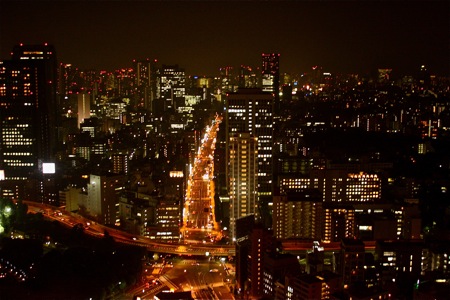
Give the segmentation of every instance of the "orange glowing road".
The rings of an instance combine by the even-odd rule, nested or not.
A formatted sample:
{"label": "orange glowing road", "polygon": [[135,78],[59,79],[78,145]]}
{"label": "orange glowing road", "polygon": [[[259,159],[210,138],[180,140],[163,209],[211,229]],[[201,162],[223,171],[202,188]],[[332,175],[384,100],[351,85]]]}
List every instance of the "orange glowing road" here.
{"label": "orange glowing road", "polygon": [[214,194],[214,183],[213,179],[214,173],[214,153],[217,133],[220,124],[222,120],[221,116],[216,115],[211,125],[206,127],[205,133],[200,146],[193,165],[191,167],[186,191],[185,204],[183,212],[183,232],[187,229],[202,229],[218,231],[219,227],[215,219]]}

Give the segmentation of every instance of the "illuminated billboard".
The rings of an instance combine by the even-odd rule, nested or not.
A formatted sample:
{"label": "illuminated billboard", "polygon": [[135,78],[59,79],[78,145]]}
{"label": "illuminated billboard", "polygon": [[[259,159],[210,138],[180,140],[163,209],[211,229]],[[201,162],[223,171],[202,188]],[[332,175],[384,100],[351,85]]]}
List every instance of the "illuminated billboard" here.
{"label": "illuminated billboard", "polygon": [[42,163],[42,170],[43,174],[55,174],[55,163]]}

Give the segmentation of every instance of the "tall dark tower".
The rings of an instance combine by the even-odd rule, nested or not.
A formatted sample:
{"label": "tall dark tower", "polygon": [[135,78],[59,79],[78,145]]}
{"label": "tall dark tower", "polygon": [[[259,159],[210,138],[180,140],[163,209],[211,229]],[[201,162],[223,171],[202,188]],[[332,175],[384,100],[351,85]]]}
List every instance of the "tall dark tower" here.
{"label": "tall dark tower", "polygon": [[262,90],[266,92],[274,93],[274,110],[275,114],[278,114],[280,110],[279,87],[280,77],[279,62],[280,54],[272,53],[268,54],[264,53],[262,55]]}
{"label": "tall dark tower", "polygon": [[57,80],[58,82],[56,52],[54,46],[46,44],[42,45],[25,45],[21,44],[13,48],[12,57],[12,61],[19,64],[23,61],[28,65],[35,69],[35,75],[38,79],[32,86],[31,91],[33,96],[36,101],[33,107],[34,111],[33,114],[39,119],[35,126],[39,130],[39,134],[36,138],[38,146],[39,159],[47,160],[53,158],[56,149],[57,141],[58,112],[60,106],[57,100]]}
{"label": "tall dark tower", "polygon": [[137,61],[133,61],[135,69],[135,84],[139,98],[139,106],[144,108],[151,113],[153,110],[153,102],[156,97],[156,64],[157,60],[151,60],[147,59],[145,60]]}
{"label": "tall dark tower", "polygon": [[0,170],[4,170],[4,177],[5,181],[22,182],[17,185],[23,187],[23,182],[33,177],[37,173],[43,162],[49,162],[53,157],[56,146],[57,118],[57,111],[58,107],[56,99],[57,73],[56,53],[53,46],[45,45],[21,45],[14,47],[11,60],[0,62]]}

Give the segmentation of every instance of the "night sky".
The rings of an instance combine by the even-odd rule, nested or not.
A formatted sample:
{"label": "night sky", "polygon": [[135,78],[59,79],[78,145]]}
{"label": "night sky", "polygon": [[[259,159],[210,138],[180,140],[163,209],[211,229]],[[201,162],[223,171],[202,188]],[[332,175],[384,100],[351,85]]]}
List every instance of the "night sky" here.
{"label": "night sky", "polygon": [[111,70],[124,67],[131,67],[133,59],[156,59],[163,64],[178,64],[186,70],[187,74],[204,75],[216,75],[220,67],[245,65],[260,66],[262,52],[277,52],[281,54],[280,63],[281,72],[296,73],[307,72],[314,65],[322,66],[324,71],[367,74],[378,68],[392,68],[394,73],[413,76],[422,64],[426,65],[432,74],[450,76],[450,1],[238,1],[34,1],[30,2],[6,0],[0,0],[0,59],[10,59],[10,52],[13,46],[20,43],[31,44],[47,42],[56,46],[58,61],[73,64],[82,69],[89,68]]}

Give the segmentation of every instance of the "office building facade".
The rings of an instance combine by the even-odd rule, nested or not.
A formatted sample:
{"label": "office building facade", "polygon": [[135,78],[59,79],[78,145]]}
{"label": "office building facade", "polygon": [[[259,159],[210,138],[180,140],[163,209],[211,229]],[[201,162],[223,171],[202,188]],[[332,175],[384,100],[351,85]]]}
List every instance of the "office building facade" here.
{"label": "office building facade", "polygon": [[287,195],[274,196],[273,226],[275,237],[279,239],[284,239],[295,238],[321,240],[322,236],[322,218],[323,214],[322,201],[322,194],[316,190],[303,190],[295,193],[291,193]]}
{"label": "office building facade", "polygon": [[171,66],[167,65],[163,65],[157,72],[157,84],[156,97],[160,99],[163,103],[163,111],[171,109],[176,109],[181,106],[184,106],[185,101],[186,87],[186,79],[185,70],[176,65]]}
{"label": "office building facade", "polygon": [[56,55],[53,46],[21,46],[14,47],[11,60],[0,62],[0,121],[1,125],[0,142],[0,169],[5,170],[5,180],[25,180],[30,178],[32,174],[38,171],[38,161],[48,161],[52,158],[56,143]]}
{"label": "office building facade", "polygon": [[119,215],[120,192],[124,190],[124,183],[125,177],[122,175],[98,175],[90,174],[90,183],[87,184],[87,196],[86,201],[83,205],[89,215],[102,224],[112,225],[120,222]]}
{"label": "office building facade", "polygon": [[[232,137],[243,133],[247,133],[252,137],[257,139],[257,159],[258,167],[257,178],[258,186],[257,190],[258,196],[258,208],[266,224],[270,222],[273,200],[272,201],[273,187],[272,181],[273,169],[273,157],[272,153],[273,141],[273,95],[269,93],[264,92],[259,89],[240,89],[235,93],[228,93],[226,107],[226,139],[229,146]],[[229,147],[227,147],[227,159],[228,175],[230,170],[230,154]],[[228,188],[230,192],[230,185]]]}
{"label": "office building facade", "polygon": [[242,133],[231,137],[229,141],[229,178],[230,220],[230,235],[232,239],[236,239],[236,220],[245,216],[258,213],[257,206],[257,173],[258,169],[257,158],[257,139],[251,136],[247,133]]}
{"label": "office building facade", "polygon": [[134,65],[135,77],[135,81],[136,91],[139,98],[137,105],[142,108],[146,109],[148,111],[153,112],[153,102],[156,97],[156,60],[151,60],[147,59],[145,60],[133,61]]}
{"label": "office building facade", "polygon": [[280,72],[279,66],[279,62],[280,54],[276,53],[262,53],[262,71],[261,69],[262,76],[262,89],[263,91],[272,93],[274,96],[274,104],[275,102],[274,108],[276,113],[278,113],[280,108],[279,97]]}

